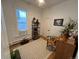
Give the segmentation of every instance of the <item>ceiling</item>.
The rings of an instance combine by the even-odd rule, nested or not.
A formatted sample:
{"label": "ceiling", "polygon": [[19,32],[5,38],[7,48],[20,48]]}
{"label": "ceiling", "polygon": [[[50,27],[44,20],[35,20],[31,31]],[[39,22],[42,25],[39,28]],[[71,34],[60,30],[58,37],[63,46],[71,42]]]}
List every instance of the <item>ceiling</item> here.
{"label": "ceiling", "polygon": [[38,0],[24,0],[28,3],[34,5],[38,7],[43,8],[49,7],[60,3],[65,1],[67,0],[45,0],[45,4],[43,6],[39,6]]}

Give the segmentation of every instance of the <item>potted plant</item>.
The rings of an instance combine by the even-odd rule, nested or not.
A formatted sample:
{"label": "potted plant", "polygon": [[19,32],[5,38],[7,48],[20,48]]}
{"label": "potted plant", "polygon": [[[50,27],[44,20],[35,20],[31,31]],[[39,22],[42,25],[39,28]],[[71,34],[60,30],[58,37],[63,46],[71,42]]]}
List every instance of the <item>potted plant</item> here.
{"label": "potted plant", "polygon": [[64,27],[64,28],[61,32],[61,34],[65,34],[68,38],[74,30],[74,28],[76,25],[77,24],[74,20],[70,19],[70,22],[62,27]]}

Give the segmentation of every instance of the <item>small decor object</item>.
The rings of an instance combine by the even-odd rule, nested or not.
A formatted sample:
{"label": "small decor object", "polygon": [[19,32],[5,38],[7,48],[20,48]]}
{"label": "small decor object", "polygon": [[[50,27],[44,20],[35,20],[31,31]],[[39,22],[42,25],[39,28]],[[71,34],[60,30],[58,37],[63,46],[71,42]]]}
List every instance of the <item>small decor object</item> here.
{"label": "small decor object", "polygon": [[53,46],[52,45],[48,45],[47,48],[49,51],[53,51]]}
{"label": "small decor object", "polygon": [[54,25],[57,26],[62,26],[63,24],[63,20],[65,19],[54,19]]}
{"label": "small decor object", "polygon": [[24,38],[21,42],[20,44],[23,45],[29,42],[29,40]]}
{"label": "small decor object", "polygon": [[39,23],[39,22],[37,18],[36,23],[38,27]]}
{"label": "small decor object", "polygon": [[19,50],[14,50],[16,51],[13,51],[9,54],[11,54],[11,59],[21,59],[21,58]]}

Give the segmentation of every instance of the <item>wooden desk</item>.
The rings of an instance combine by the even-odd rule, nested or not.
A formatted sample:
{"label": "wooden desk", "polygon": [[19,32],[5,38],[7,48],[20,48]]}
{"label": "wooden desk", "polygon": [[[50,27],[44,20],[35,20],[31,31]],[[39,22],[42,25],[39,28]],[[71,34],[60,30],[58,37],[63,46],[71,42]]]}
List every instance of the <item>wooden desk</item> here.
{"label": "wooden desk", "polygon": [[62,41],[69,44],[74,45],[75,45],[75,39],[73,38],[70,39],[65,36],[66,35],[61,35],[61,36],[53,38],[54,39],[47,39],[47,46],[50,45],[56,45],[57,40],[58,41]]}
{"label": "wooden desk", "polygon": [[55,59],[70,59],[73,55],[75,47],[76,46],[63,41],[59,41],[59,39],[56,43],[56,50],[55,55]]}
{"label": "wooden desk", "polygon": [[67,38],[65,35],[61,35],[61,36],[53,38],[54,39],[47,39],[47,46],[50,45],[56,45],[56,41],[60,40],[61,41],[67,42],[68,39]]}
{"label": "wooden desk", "polygon": [[58,37],[56,42],[56,46],[55,59],[68,59],[72,58],[75,48],[75,39],[73,38],[70,39],[66,37],[64,35],[59,37]]}
{"label": "wooden desk", "polygon": [[[47,45],[55,45],[56,47],[55,55],[55,59],[70,59],[73,55],[75,47],[75,40],[73,40],[74,38],[71,39],[71,40],[66,37],[63,35],[58,37],[53,40],[51,39],[52,40],[47,40]],[[51,56],[53,56],[52,54]],[[49,57],[50,59],[50,56]]]}

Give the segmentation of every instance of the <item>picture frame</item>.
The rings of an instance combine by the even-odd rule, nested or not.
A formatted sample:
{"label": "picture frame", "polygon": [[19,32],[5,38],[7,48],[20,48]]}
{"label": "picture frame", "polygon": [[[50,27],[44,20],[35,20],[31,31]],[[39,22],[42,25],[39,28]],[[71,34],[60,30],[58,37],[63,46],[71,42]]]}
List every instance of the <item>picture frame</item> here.
{"label": "picture frame", "polygon": [[54,19],[54,26],[63,26],[63,23],[64,19]]}

